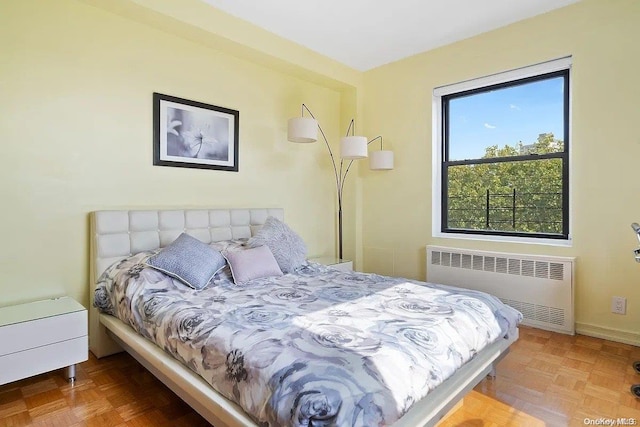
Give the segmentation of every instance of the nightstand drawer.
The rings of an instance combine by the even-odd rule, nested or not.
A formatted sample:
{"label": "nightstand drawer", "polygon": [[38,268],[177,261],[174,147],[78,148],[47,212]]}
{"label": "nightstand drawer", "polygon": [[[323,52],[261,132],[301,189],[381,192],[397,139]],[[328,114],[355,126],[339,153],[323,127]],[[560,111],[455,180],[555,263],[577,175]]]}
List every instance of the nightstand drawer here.
{"label": "nightstand drawer", "polygon": [[333,257],[318,257],[309,259],[309,261],[321,264],[338,270],[345,271],[353,271],[353,262],[349,260],[335,258]]}
{"label": "nightstand drawer", "polygon": [[2,356],[0,356],[0,384],[4,384],[64,367],[76,364],[87,360],[88,342],[87,336],[86,336],[39,347],[33,348]]}
{"label": "nightstand drawer", "polygon": [[36,347],[39,347],[84,336],[87,337],[87,313],[86,310],[23,322],[6,326],[0,328],[0,356],[17,352]]}
{"label": "nightstand drawer", "polygon": [[333,268],[343,271],[353,271],[353,262],[351,261],[342,260],[341,262],[334,264],[329,265]]}

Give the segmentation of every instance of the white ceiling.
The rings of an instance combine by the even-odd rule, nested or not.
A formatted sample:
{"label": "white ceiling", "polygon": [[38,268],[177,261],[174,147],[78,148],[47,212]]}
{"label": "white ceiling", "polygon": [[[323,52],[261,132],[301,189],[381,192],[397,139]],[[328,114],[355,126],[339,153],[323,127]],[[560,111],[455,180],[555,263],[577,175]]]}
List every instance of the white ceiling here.
{"label": "white ceiling", "polygon": [[533,16],[580,1],[578,0],[351,0],[202,0],[217,8],[358,70],[363,71],[503,26]]}

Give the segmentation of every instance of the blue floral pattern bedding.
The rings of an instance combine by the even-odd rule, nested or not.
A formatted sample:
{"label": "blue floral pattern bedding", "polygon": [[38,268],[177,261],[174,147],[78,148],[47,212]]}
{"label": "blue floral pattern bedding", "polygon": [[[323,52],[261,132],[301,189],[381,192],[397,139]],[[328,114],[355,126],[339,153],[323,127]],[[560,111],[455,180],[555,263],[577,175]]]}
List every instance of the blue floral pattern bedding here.
{"label": "blue floral pattern bedding", "polygon": [[312,263],[302,266],[293,274],[251,281],[242,286],[234,285],[227,265],[208,287],[198,292],[143,264],[152,251],[131,256],[111,266],[101,277],[95,292],[95,305],[102,311],[118,317],[204,378],[217,391],[240,406],[261,426],[389,426],[484,347],[508,334],[521,320],[521,314],[485,293],[372,274],[340,271]]}

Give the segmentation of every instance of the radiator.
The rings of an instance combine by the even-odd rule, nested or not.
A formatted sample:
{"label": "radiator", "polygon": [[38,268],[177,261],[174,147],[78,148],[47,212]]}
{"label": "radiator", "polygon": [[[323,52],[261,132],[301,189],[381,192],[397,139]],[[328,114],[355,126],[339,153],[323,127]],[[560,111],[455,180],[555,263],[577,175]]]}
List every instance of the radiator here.
{"label": "radiator", "polygon": [[506,304],[520,311],[524,316],[522,324],[539,328],[573,335],[575,331],[574,312],[574,289],[573,282],[575,258],[517,254],[460,249],[432,246],[427,246],[426,265],[427,281],[482,291],[494,295]]}

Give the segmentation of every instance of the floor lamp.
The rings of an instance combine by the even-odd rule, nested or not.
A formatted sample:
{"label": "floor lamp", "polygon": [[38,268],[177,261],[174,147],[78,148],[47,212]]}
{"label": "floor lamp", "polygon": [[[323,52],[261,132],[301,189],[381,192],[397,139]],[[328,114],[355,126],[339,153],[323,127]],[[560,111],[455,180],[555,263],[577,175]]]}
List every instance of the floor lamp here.
{"label": "floor lamp", "polygon": [[[340,139],[340,160],[338,165],[324,131],[311,111],[306,105],[302,103],[301,110],[301,116],[289,119],[288,124],[288,140],[297,143],[310,143],[318,141],[318,129],[327,148],[332,163],[336,184],[338,203],[338,255],[341,260],[343,256],[343,232],[342,209],[344,183],[354,160],[358,160],[368,157],[368,145],[379,139],[380,143],[380,150],[372,152],[370,159],[370,170],[389,170],[394,168],[394,160],[393,151],[383,150],[383,140],[381,135],[369,140],[363,136],[356,136],[354,120],[351,120],[345,136]],[[305,110],[311,117],[304,117]],[[345,164],[346,159],[350,162]]]}

